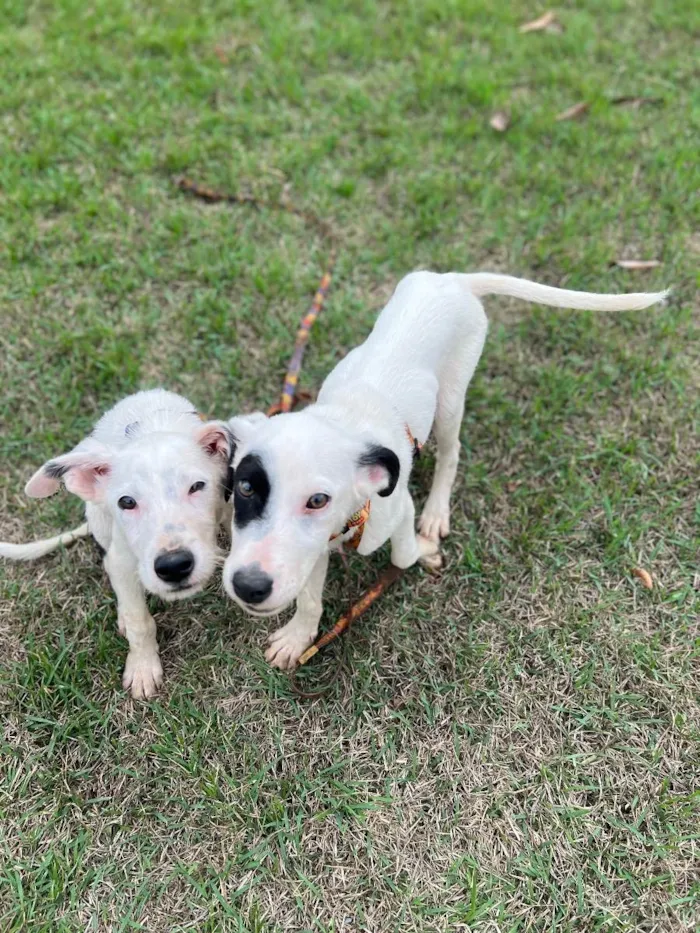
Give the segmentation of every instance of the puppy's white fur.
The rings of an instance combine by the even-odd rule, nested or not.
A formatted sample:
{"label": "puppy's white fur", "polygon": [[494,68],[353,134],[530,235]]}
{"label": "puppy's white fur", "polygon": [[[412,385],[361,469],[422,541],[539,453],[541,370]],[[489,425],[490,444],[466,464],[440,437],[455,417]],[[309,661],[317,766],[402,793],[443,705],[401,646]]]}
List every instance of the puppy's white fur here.
{"label": "puppy's white fur", "polygon": [[[329,552],[341,541],[330,537],[341,531],[349,516],[370,497],[371,511],[358,552],[368,555],[390,538],[392,563],[404,569],[419,560],[439,567],[439,539],[450,532],[449,503],[460,451],[459,436],[466,391],[482,352],[488,324],[479,296],[499,293],[551,306],[604,311],[643,309],[663,299],[666,294],[599,295],[558,289],[511,277],[486,273],[468,274],[417,272],[403,278],[365,343],[352,351],[326,378],[316,404],[300,412],[267,419],[260,415],[235,418],[229,423],[238,442],[235,460],[237,470],[245,457],[256,456],[270,486],[259,514],[240,527],[240,520],[258,493],[244,486],[251,499],[242,496],[237,473],[234,485],[234,520],[231,551],[224,566],[224,584],[230,596],[252,615],[272,615],[297,599],[296,613],[290,622],[271,636],[267,659],[277,667],[292,667],[316,634],[322,610],[322,594]],[[422,443],[433,428],[438,451],[432,487],[415,533],[413,501],[407,489],[413,450],[405,426]],[[238,572],[272,583],[268,596],[250,603],[235,590],[233,576]],[[390,495],[392,463],[381,451],[394,452],[400,468],[397,482]],[[331,498],[323,509],[308,509],[308,499],[319,492]]]}
{"label": "puppy's white fur", "polygon": [[[163,680],[154,622],[146,604],[145,589],[169,601],[193,595],[202,589],[215,569],[218,554],[216,538],[220,521],[228,519],[223,490],[231,452],[231,434],[223,422],[203,422],[190,401],[174,393],[159,389],[136,393],[120,401],[98,421],[93,431],[70,452],[46,462],[29,481],[25,490],[30,497],[46,497],[57,491],[62,479],[67,489],[85,500],[87,522],[73,531],[31,544],[0,544],[0,556],[18,560],[35,559],[90,532],[105,551],[104,565],[117,598],[118,628],[128,639],[129,649],[123,681],[134,697],[150,697]],[[167,583],[155,573],[156,557],[182,548],[191,553],[194,566],[184,581]],[[135,501],[136,508],[126,509],[119,506],[125,496]]]}

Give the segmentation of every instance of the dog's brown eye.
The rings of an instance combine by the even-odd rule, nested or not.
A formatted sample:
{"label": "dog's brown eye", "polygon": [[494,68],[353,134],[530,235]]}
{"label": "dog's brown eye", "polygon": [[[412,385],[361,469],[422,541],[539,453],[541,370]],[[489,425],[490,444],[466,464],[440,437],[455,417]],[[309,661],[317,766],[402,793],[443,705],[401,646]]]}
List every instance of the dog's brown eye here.
{"label": "dog's brown eye", "polygon": [[312,510],[318,510],[324,508],[326,504],[330,501],[330,497],[326,494],[318,493],[311,496],[306,503],[306,508]]}
{"label": "dog's brown eye", "polygon": [[123,510],[132,510],[136,508],[137,504],[135,500],[131,497],[127,496],[122,496],[118,501],[118,507]]}
{"label": "dog's brown eye", "polygon": [[196,482],[190,487],[189,492],[190,495],[200,491],[205,488],[206,484],[203,480]]}
{"label": "dog's brown eye", "polygon": [[254,490],[251,483],[247,480],[240,480],[237,484],[237,490],[242,497],[249,498],[254,494]]}

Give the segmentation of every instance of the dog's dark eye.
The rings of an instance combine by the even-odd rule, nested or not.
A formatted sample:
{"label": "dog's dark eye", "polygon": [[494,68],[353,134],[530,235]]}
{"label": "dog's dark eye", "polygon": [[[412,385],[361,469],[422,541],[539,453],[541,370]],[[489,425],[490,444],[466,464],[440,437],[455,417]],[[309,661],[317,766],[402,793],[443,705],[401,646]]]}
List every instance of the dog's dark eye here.
{"label": "dog's dark eye", "polygon": [[306,503],[306,508],[312,510],[319,510],[325,507],[330,500],[330,496],[322,493],[318,493],[311,496]]}
{"label": "dog's dark eye", "polygon": [[206,484],[204,481],[197,481],[190,487],[189,492],[190,495],[200,491],[205,488]]}
{"label": "dog's dark eye", "polygon": [[254,490],[252,484],[248,480],[242,479],[237,484],[237,490],[242,497],[249,498],[254,495]]}
{"label": "dog's dark eye", "polygon": [[118,501],[118,507],[123,510],[132,510],[137,507],[137,503],[132,497],[126,496],[122,496]]}

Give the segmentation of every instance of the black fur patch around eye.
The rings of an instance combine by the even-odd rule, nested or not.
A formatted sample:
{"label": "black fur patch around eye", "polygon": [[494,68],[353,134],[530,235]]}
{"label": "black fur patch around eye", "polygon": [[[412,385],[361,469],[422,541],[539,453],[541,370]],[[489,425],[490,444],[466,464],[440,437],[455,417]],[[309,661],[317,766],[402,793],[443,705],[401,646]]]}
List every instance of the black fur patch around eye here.
{"label": "black fur patch around eye", "polygon": [[[252,521],[262,518],[270,493],[270,482],[260,457],[254,454],[248,454],[241,461],[235,471],[234,478],[234,522],[237,528],[242,528]],[[249,482],[253,490],[253,494],[247,497],[242,495],[238,492],[238,484],[244,480]]]}
{"label": "black fur patch around eye", "polygon": [[372,444],[358,460],[358,465],[364,467],[381,466],[387,471],[389,478],[389,482],[386,488],[378,491],[378,495],[382,497],[386,497],[392,494],[398,481],[400,470],[400,464],[397,456],[393,451],[388,448]]}
{"label": "black fur patch around eye", "polygon": [[52,479],[58,480],[62,479],[69,470],[69,467],[55,462],[48,462],[44,468],[44,474]]}

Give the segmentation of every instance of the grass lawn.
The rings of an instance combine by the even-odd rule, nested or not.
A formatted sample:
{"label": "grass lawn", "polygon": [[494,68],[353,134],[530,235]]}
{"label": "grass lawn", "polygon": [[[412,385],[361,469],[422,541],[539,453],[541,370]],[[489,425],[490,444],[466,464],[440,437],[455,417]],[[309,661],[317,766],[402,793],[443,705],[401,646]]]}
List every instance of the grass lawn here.
{"label": "grass lawn", "polygon": [[[1,566],[0,928],[4,933],[90,931],[367,931],[694,931],[700,914],[699,348],[697,285],[700,262],[698,4],[689,0],[568,0],[556,9],[563,32],[518,32],[547,7],[483,0],[163,1],[5,0],[0,17],[0,420],[0,539],[25,540],[79,524],[81,503],[65,493],[43,503],[25,500],[22,485],[40,463],[76,443],[104,410],[127,391],[162,384],[187,394],[200,409],[223,416],[267,405],[277,395],[296,326],[322,273],[328,246],[305,221],[280,211],[198,203],[175,189],[177,175],[276,201],[282,195],[330,220],[341,234],[337,275],[305,363],[302,386],[316,389],[330,366],[364,335],[399,278],[414,268],[506,271],[569,287],[605,291],[676,287],[667,308],[610,317],[543,310],[498,299],[486,300],[492,328],[468,401],[446,572],[438,581],[417,568],[298,678],[322,697],[305,701],[261,656],[268,626],[242,616],[215,585],[194,601],[155,607],[167,686],[156,702],[135,705],[119,687],[126,647],[115,630],[115,604],[94,546],[88,541],[34,564]],[[373,579],[388,555],[332,566],[326,626]],[[417,501],[425,499],[434,456],[429,446],[413,477]],[[631,273],[611,264],[618,258],[658,259],[662,267]],[[591,105],[580,118],[556,122],[556,115],[583,99]],[[488,126],[501,109],[511,114],[507,133]],[[656,585],[648,592],[630,571],[648,568]],[[642,106],[612,102],[621,96],[655,98]]]}

